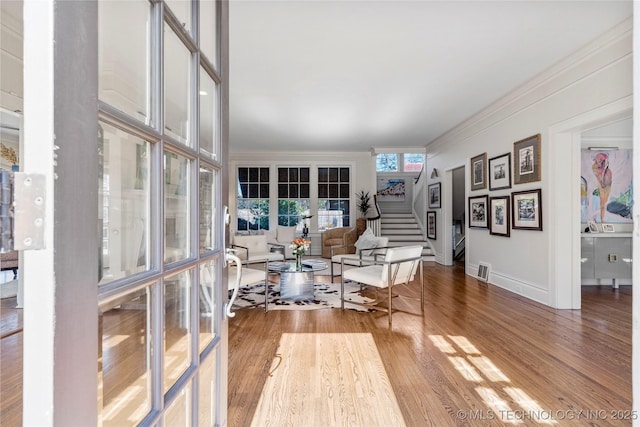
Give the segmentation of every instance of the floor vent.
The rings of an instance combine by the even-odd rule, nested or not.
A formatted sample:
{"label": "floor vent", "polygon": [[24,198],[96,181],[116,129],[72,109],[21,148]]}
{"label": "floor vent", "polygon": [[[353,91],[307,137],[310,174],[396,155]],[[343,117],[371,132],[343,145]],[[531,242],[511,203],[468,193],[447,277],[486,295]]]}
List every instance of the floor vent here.
{"label": "floor vent", "polygon": [[477,278],[482,281],[487,282],[488,282],[488,279],[490,271],[490,264],[480,262],[478,266]]}

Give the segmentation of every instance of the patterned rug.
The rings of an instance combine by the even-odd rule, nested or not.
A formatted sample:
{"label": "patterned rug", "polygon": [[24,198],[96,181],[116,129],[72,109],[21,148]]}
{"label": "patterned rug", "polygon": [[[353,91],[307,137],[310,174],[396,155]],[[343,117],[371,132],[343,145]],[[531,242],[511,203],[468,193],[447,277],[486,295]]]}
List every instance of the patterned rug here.
{"label": "patterned rug", "polygon": [[[269,299],[268,310],[312,310],[326,308],[340,308],[341,304],[340,295],[340,283],[318,283],[314,284],[314,298],[312,299],[298,301],[285,299],[280,298],[280,285],[272,283],[269,289]],[[241,288],[240,289],[234,305],[234,308],[248,307],[264,301],[264,284],[258,284]],[[345,284],[345,309],[363,312],[368,312],[375,311],[374,309],[347,303],[353,301],[361,303],[372,302],[373,299],[360,295],[360,285],[354,282],[348,281]],[[263,309],[261,304],[258,308]]]}

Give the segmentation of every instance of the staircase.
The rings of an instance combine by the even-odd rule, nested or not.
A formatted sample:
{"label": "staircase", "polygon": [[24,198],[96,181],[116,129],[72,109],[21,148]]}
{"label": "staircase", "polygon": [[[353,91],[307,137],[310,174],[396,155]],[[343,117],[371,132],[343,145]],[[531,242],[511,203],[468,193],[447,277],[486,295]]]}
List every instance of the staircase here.
{"label": "staircase", "polygon": [[397,214],[385,213],[381,218],[381,236],[388,237],[388,246],[393,247],[412,245],[423,245],[423,257],[425,261],[435,261],[435,255],[428,241],[426,241],[413,214]]}

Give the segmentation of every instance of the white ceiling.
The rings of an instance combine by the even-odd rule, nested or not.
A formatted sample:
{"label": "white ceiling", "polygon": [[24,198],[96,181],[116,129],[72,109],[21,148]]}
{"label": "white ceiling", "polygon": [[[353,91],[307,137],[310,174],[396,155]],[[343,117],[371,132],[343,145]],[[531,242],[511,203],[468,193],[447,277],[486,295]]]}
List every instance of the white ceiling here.
{"label": "white ceiling", "polygon": [[632,14],[631,1],[341,1],[306,0],[290,1],[255,1],[231,0],[230,8],[230,151],[361,151],[376,147],[423,147],[451,128],[592,40]]}
{"label": "white ceiling", "polygon": [[[365,151],[371,148],[423,147],[445,132],[631,15],[631,0],[507,1],[450,1],[276,0],[230,0],[230,151]],[[21,1],[1,0],[0,19],[12,19],[16,23],[15,34],[21,33]],[[22,81],[2,73],[2,98],[7,102],[16,92],[21,103]],[[10,64],[7,58],[21,58],[21,52],[13,52],[6,32],[2,39],[3,69]]]}

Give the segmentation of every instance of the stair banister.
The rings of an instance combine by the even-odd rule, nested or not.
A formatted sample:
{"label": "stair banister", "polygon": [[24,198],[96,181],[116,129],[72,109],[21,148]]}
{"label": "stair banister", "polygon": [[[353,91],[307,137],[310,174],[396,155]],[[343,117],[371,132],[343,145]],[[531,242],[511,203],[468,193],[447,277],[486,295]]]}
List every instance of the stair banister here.
{"label": "stair banister", "polygon": [[375,236],[380,236],[381,232],[380,227],[380,223],[381,213],[379,205],[377,201],[377,195],[373,194],[373,206],[375,210],[375,216],[366,218],[367,222],[367,227],[371,229]]}

